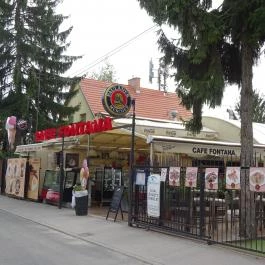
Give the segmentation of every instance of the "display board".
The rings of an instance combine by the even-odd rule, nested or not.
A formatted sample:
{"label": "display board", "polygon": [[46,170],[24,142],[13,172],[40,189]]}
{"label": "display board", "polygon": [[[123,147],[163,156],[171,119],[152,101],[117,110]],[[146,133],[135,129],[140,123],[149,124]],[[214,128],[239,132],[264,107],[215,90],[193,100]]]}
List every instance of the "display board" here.
{"label": "display board", "polygon": [[107,220],[110,212],[115,213],[115,216],[114,221],[116,221],[117,215],[120,209],[122,217],[123,220],[123,214],[121,206],[121,201],[123,196],[124,188],[123,186],[116,186],[114,189],[114,190],[111,202],[109,208],[106,218]]}
{"label": "display board", "polygon": [[40,179],[40,172],[41,162],[40,158],[30,158],[29,161],[29,183],[27,193],[27,197],[30,199],[34,200],[38,200]]}
{"label": "display board", "polygon": [[6,186],[5,193],[11,195],[22,198],[24,198],[25,188],[25,179],[26,165],[27,159],[23,158],[11,158],[13,159],[8,159],[7,164],[6,174],[5,176]]}

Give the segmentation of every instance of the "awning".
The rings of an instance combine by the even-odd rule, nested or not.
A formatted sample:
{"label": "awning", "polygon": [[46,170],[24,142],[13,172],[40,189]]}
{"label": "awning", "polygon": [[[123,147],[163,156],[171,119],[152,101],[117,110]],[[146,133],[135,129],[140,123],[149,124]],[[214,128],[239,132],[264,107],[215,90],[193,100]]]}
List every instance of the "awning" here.
{"label": "awning", "polygon": [[[110,150],[114,149],[119,150],[127,150],[129,151],[131,147],[132,134],[131,130],[123,128],[118,128],[120,129],[115,129],[107,132],[92,134],[90,136],[90,140],[89,142],[91,147],[97,150]],[[135,150],[148,150],[148,146],[146,142],[146,136],[135,132]]]}
{"label": "awning", "polygon": [[[135,121],[135,131],[138,133],[146,136],[151,135],[157,135],[173,137],[190,137],[202,139],[215,140],[219,137],[218,132],[205,127],[204,126],[201,132],[197,134],[193,134],[185,129],[183,122],[177,121],[171,121],[151,120],[137,118]],[[132,118],[121,118],[114,120],[114,124],[118,126],[125,125],[132,126]]]}
{"label": "awning", "polygon": [[[157,152],[174,153],[180,153],[194,155],[204,155],[204,156],[208,155],[224,157],[225,156],[235,156],[240,157],[241,147],[240,143],[236,143],[220,141],[213,141],[185,138],[170,137],[149,135],[147,139],[147,143],[149,144],[153,143],[153,150]],[[254,152],[258,155],[265,156],[265,145],[254,144]]]}

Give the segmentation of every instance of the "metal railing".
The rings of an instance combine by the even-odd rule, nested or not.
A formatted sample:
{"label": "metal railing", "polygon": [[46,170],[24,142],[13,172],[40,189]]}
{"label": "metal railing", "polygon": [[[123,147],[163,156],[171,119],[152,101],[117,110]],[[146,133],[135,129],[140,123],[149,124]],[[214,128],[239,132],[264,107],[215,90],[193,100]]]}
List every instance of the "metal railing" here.
{"label": "metal railing", "polygon": [[[155,174],[161,174],[161,167],[137,166],[134,167],[133,193],[132,208],[132,224],[143,227],[177,235],[183,235],[200,239],[205,240],[209,243],[218,243],[261,253],[265,253],[265,193],[261,192],[254,192],[239,190],[229,190],[225,189],[225,166],[223,162],[214,161],[212,165],[205,166],[195,162],[192,165],[198,167],[197,182],[196,187],[185,187],[185,178],[186,166],[180,166],[180,186],[170,186],[168,177],[169,167],[162,167],[167,169],[167,175],[164,181],[160,181],[159,216],[155,217],[148,215],[148,176]],[[218,189],[214,190],[207,190],[205,187],[205,168],[213,167],[218,168]],[[136,177],[139,172],[145,176],[145,180],[140,185],[136,183]],[[251,207],[246,203],[248,194],[252,194]],[[249,168],[241,169],[241,175],[244,170],[247,172]],[[245,206],[245,211],[241,208]]]}

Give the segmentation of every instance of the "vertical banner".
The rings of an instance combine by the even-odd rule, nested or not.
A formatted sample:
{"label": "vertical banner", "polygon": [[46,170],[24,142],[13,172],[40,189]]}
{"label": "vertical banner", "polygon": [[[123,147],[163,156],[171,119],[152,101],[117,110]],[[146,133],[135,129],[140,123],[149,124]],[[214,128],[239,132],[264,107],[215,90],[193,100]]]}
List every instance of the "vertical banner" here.
{"label": "vertical banner", "polygon": [[166,181],[167,172],[167,168],[161,168],[161,181],[164,182]]}
{"label": "vertical banner", "polygon": [[40,179],[40,158],[30,158],[29,161],[29,173],[30,171],[29,179],[29,183],[27,192],[27,196],[29,199],[38,200],[39,189]]}
{"label": "vertical banner", "polygon": [[6,184],[6,188],[5,190],[6,194],[12,195],[17,197],[24,198],[25,179],[26,163],[27,160],[24,158],[16,158],[12,159],[8,159],[7,164],[6,177],[5,175]]}
{"label": "vertical banner", "polygon": [[187,166],[186,171],[185,186],[187,187],[196,188],[197,184],[197,178],[198,168],[196,167],[188,167]]}
{"label": "vertical banner", "polygon": [[145,186],[145,172],[143,171],[137,171],[136,174],[136,183],[134,184],[138,185]]}
{"label": "vertical banner", "polygon": [[147,212],[148,216],[155,217],[159,217],[160,215],[160,182],[161,176],[157,174],[153,174],[148,177],[147,188]]}
{"label": "vertical banner", "polygon": [[180,167],[170,167],[169,170],[169,186],[180,186]]}
{"label": "vertical banner", "polygon": [[232,189],[239,190],[240,188],[240,167],[227,167],[226,170],[226,189]]}
{"label": "vertical banner", "polygon": [[250,167],[250,177],[249,175],[250,189],[252,191],[261,192],[265,192],[265,168],[263,167]]}
{"label": "vertical banner", "polygon": [[205,173],[205,189],[209,189],[216,190],[218,189],[218,168],[206,168]]}

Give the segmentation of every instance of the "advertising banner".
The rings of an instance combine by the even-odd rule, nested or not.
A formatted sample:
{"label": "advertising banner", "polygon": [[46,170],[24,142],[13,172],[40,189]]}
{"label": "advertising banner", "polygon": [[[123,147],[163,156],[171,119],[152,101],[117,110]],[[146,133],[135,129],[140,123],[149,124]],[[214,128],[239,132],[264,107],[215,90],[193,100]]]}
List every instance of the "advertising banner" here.
{"label": "advertising banner", "polygon": [[5,175],[6,184],[6,188],[5,190],[6,194],[12,195],[17,197],[24,198],[25,177],[26,165],[26,159],[24,158],[15,158],[11,159],[8,159],[7,164],[6,177]]}
{"label": "advertising banner", "polygon": [[265,192],[265,168],[263,167],[251,167],[250,170],[249,183],[250,181],[250,190],[252,191],[261,192]]}
{"label": "advertising banner", "polygon": [[27,196],[29,199],[38,200],[39,187],[40,173],[40,158],[30,158],[29,161],[29,169],[30,173],[29,178],[29,183],[28,187]]}
{"label": "advertising banner", "polygon": [[148,216],[155,217],[159,217],[160,215],[160,182],[161,176],[157,174],[153,174],[148,177],[147,190],[147,210]]}
{"label": "advertising banner", "polygon": [[186,169],[185,186],[187,187],[196,188],[197,184],[197,178],[198,168],[196,167],[187,167]]}
{"label": "advertising banner", "polygon": [[205,189],[216,190],[218,189],[218,168],[206,168],[205,173]]}
{"label": "advertising banner", "polygon": [[226,170],[226,189],[232,189],[239,190],[240,188],[240,167],[227,167]]}
{"label": "advertising banner", "polygon": [[180,186],[180,167],[170,167],[169,170],[169,186]]}

